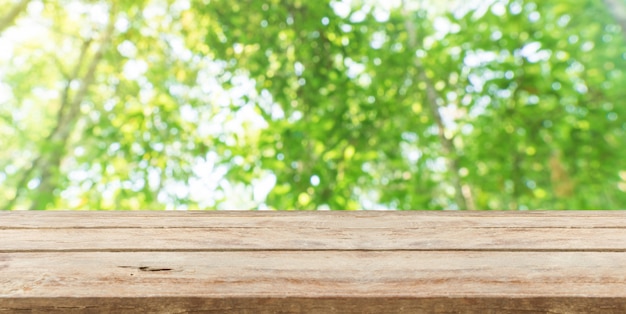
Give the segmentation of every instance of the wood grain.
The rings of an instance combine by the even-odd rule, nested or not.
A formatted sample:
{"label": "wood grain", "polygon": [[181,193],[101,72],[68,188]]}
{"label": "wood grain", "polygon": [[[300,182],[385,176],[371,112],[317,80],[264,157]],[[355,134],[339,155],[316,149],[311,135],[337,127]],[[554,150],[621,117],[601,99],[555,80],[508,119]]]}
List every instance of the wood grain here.
{"label": "wood grain", "polygon": [[622,212],[575,212],[153,212],[0,212],[0,312],[95,312],[118,313],[170,312],[293,313],[507,313],[534,312],[567,313],[626,313],[626,214]]}
{"label": "wood grain", "polygon": [[626,228],[626,211],[534,211],[518,212],[496,211],[475,211],[469,212],[447,211],[320,211],[312,212],[276,211],[272,212],[256,211],[96,211],[89,212],[67,211],[46,211],[40,212],[24,211],[4,212],[0,211],[0,229],[33,228],[183,228],[231,227],[260,228],[308,227],[345,229],[350,228],[379,228],[396,227],[401,228],[440,227],[444,226],[464,228],[509,228],[513,227],[530,228]]}
{"label": "wood grain", "polygon": [[[501,250],[534,251],[615,251],[626,252],[626,229],[603,229],[505,228],[492,229],[476,228],[459,228],[442,226],[438,228],[359,228],[333,229],[300,227],[270,228],[180,228],[174,229],[152,228],[120,229],[113,228],[91,229],[42,229],[35,232],[31,230],[0,230],[0,252],[115,251],[185,251],[296,250],[300,251],[309,250],[411,250],[415,251],[466,250],[491,251]],[[50,245],[50,240],[54,239],[55,245]]]}

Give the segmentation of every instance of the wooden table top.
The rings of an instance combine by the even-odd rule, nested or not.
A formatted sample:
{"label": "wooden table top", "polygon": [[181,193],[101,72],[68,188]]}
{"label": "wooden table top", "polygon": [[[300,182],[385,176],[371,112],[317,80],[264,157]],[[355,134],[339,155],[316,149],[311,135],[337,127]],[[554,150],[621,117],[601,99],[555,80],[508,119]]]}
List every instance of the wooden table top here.
{"label": "wooden table top", "polygon": [[0,212],[0,311],[114,312],[123,313],[207,311],[244,313],[307,312],[329,313],[440,312],[500,313],[516,311],[626,313],[626,211],[428,212],[423,211],[401,212],[362,211],[344,212],[250,212],[232,211],[192,212],[176,211],[96,212],[17,212]]}

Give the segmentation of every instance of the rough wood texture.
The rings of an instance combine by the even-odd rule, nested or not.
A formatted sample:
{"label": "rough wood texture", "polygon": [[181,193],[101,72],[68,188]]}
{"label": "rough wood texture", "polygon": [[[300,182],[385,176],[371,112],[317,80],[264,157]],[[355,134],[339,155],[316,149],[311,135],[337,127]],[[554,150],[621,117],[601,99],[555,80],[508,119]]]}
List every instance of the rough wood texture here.
{"label": "rough wood texture", "polygon": [[90,312],[127,313],[163,312],[269,313],[284,312],[331,313],[505,313],[509,312],[590,313],[626,313],[626,212],[569,212],[0,212],[0,312]]}

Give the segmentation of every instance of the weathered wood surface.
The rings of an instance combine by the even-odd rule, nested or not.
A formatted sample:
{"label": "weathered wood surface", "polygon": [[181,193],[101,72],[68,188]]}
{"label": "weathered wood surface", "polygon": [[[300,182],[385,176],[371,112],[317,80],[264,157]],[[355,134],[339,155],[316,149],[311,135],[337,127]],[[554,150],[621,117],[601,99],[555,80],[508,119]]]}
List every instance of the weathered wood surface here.
{"label": "weathered wood surface", "polygon": [[166,312],[225,312],[248,313],[302,312],[325,313],[451,313],[458,312],[481,313],[532,312],[569,313],[626,313],[626,211],[592,212],[562,212],[0,212],[0,312],[100,312],[123,313]]}

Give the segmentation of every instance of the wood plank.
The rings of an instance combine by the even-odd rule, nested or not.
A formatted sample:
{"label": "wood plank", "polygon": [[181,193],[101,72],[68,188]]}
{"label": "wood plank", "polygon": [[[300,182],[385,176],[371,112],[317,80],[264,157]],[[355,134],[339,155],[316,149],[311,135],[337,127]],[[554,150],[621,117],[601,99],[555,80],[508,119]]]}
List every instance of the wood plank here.
{"label": "wood plank", "polygon": [[38,308],[42,310],[109,310],[136,312],[150,307],[144,307],[148,299],[167,310],[167,301],[188,310],[197,302],[208,310],[226,310],[232,312],[269,312],[287,308],[299,312],[334,312],[338,309],[352,313],[396,310],[400,312],[454,312],[458,310],[480,312],[542,311],[609,312],[618,313],[626,307],[626,253],[618,252],[591,253],[587,252],[331,252],[184,252],[20,253],[0,254],[0,311]]}
{"label": "wood plank", "polygon": [[543,228],[453,228],[449,227],[433,228],[405,229],[389,227],[385,228],[348,228],[344,229],[306,228],[295,228],[287,224],[284,228],[186,228],[168,229],[158,228],[114,229],[38,229],[10,229],[0,230],[0,252],[90,251],[191,251],[264,250],[494,250],[593,251],[619,251],[626,252],[626,229],[579,228],[565,229]]}
{"label": "wood plank", "polygon": [[526,297],[568,297],[579,296],[602,297],[626,297],[626,272],[615,272],[626,267],[626,253],[618,252],[591,253],[586,252],[338,252],[182,252],[22,253],[0,254],[0,296],[41,297],[113,297],[122,294],[128,297],[157,296],[237,296],[244,297],[293,296],[297,297],[340,296],[435,297],[439,296]]}
{"label": "wood plank", "polygon": [[449,298],[445,297],[431,298],[389,298],[376,296],[365,298],[328,297],[306,298],[294,297],[272,298],[241,298],[237,297],[219,298],[186,297],[108,298],[26,298],[5,300],[0,305],[0,311],[23,313],[27,312],[42,313],[215,313],[248,313],[253,314],[262,313],[317,313],[321,314],[336,313],[462,313],[474,314],[531,313],[626,313],[626,304],[619,299],[607,298],[562,297],[554,298],[531,297],[527,298]]}
{"label": "wood plank", "polygon": [[196,228],[227,227],[250,228],[292,227],[297,228],[304,227],[344,229],[349,228],[524,228],[615,228],[626,229],[626,211],[537,211],[515,212],[476,211],[472,212],[446,211],[403,211],[397,212],[375,211],[329,211],[305,212],[281,211],[277,212],[255,211],[164,211],[157,212],[137,211],[102,211],[80,212],[56,211],[37,212],[25,211],[0,212],[0,229],[35,228]]}

